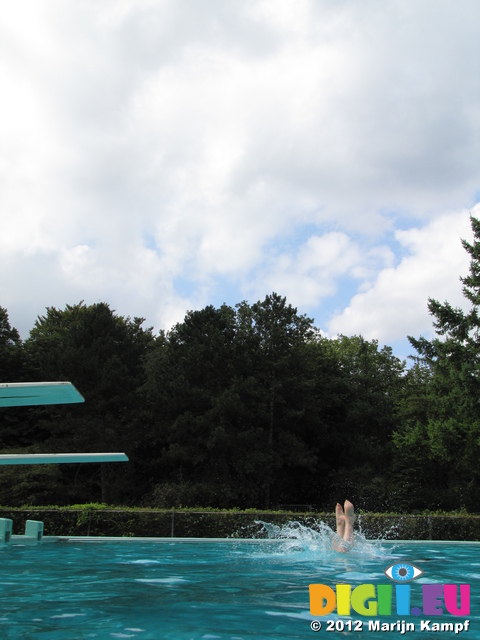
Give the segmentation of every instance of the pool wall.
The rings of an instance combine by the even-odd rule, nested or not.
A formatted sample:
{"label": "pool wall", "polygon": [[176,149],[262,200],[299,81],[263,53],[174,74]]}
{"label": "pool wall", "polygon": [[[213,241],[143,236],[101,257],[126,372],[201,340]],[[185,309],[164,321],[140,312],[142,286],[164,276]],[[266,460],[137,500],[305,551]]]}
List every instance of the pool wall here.
{"label": "pool wall", "polygon": [[[13,533],[24,532],[27,520],[44,522],[45,536],[111,536],[157,538],[225,538],[229,537],[250,538],[258,536],[262,527],[257,522],[262,521],[280,525],[294,521],[313,529],[320,520],[333,527],[334,520],[331,514],[260,511],[212,511],[92,508],[85,507],[80,509],[58,508],[0,509],[0,518],[10,518],[13,522]],[[366,538],[373,539],[379,538],[397,540],[451,540],[480,541],[480,515],[416,515],[360,514],[359,527]]]}

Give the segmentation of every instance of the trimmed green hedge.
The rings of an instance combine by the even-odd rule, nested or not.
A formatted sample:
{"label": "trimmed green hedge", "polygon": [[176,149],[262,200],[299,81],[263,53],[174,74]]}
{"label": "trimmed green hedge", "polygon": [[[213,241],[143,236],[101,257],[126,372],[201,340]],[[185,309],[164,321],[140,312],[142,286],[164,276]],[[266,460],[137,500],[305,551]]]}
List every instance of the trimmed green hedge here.
{"label": "trimmed green hedge", "polygon": [[[65,536],[99,536],[224,538],[228,537],[249,538],[264,537],[265,532],[260,522],[282,525],[293,521],[305,526],[316,528],[321,521],[333,528],[335,523],[333,515],[322,513],[301,513],[272,511],[236,510],[226,511],[181,509],[175,510],[133,509],[108,507],[104,505],[85,505],[73,507],[17,508],[0,507],[0,517],[12,518],[14,534],[24,533],[26,519],[44,521],[44,535]],[[449,540],[480,541],[480,515],[452,514],[403,515],[393,514],[369,514],[358,515],[358,527],[365,537],[370,539],[429,540]]]}

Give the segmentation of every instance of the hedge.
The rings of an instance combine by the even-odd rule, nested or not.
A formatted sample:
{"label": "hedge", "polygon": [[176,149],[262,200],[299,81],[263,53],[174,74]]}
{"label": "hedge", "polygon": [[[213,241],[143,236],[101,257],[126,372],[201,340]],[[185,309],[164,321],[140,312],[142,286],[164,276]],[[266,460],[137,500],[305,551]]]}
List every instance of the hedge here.
{"label": "hedge", "polygon": [[[333,528],[335,523],[333,515],[322,513],[300,513],[281,511],[232,510],[228,511],[191,509],[169,510],[116,508],[103,505],[85,505],[72,507],[26,507],[18,508],[0,507],[0,517],[13,519],[13,533],[20,534],[24,532],[26,519],[44,521],[44,535],[57,536],[118,536],[139,537],[252,538],[265,537],[266,533],[261,523],[265,522],[280,526],[289,522],[295,522],[318,530],[321,521]],[[366,538],[371,539],[479,541],[480,537],[480,516],[461,514],[432,514],[410,515],[366,513],[358,515],[358,528]]]}

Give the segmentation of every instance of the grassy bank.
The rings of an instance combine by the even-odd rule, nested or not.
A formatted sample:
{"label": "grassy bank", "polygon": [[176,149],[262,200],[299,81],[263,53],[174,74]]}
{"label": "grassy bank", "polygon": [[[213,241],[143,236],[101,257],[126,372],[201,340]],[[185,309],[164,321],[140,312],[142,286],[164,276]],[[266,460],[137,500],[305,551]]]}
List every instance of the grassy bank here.
{"label": "grassy bank", "polygon": [[[161,509],[120,508],[95,504],[68,507],[24,507],[18,508],[0,507],[0,517],[13,519],[13,533],[23,533],[27,519],[44,521],[44,535],[117,536],[140,537],[229,537],[248,538],[263,537],[261,521],[279,525],[293,521],[315,529],[321,520],[333,528],[334,522],[333,514],[306,512],[302,513],[283,511],[174,509],[169,510]],[[365,536],[372,539],[460,540],[467,541],[480,541],[480,516],[461,513],[429,513],[414,515],[365,513],[359,515],[358,525]]]}

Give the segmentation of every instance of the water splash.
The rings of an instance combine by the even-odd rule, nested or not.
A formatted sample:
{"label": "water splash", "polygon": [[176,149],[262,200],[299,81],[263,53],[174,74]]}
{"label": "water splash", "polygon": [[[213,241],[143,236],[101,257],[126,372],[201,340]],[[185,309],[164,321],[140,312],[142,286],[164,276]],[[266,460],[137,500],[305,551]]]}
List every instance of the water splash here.
{"label": "water splash", "polygon": [[325,522],[312,519],[307,524],[296,521],[291,521],[281,525],[260,521],[254,521],[259,529],[255,537],[283,542],[276,550],[283,554],[296,554],[307,559],[326,557],[345,556],[345,553],[340,553],[339,548],[352,555],[372,558],[383,557],[386,553],[381,544],[382,540],[367,540],[361,530],[355,530],[354,545],[346,544]]}

